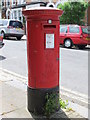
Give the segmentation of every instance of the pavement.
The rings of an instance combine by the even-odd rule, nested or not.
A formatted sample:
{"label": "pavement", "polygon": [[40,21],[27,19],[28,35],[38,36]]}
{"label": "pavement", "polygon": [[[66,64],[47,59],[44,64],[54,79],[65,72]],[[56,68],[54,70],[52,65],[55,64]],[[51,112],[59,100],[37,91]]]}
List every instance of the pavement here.
{"label": "pavement", "polygon": [[[27,85],[28,81],[27,77],[24,77],[15,73],[5,70],[1,68],[0,69],[0,118],[7,118],[5,119],[10,118],[32,118],[32,120],[41,119],[45,119],[43,118],[47,119],[46,116],[39,116],[39,115],[37,116],[29,112],[28,113],[27,106]],[[71,119],[76,118],[76,120],[78,120],[80,118],[84,120],[86,120],[88,117],[88,107],[83,105],[80,105],[74,102],[70,101],[68,103],[68,108],[72,108],[71,110],[65,109],[61,109],[50,117],[51,119],[54,118],[54,119],[56,118],[60,119],[62,118],[69,119],[67,118]],[[62,92],[60,92],[61,96],[66,95]],[[65,88],[62,88],[65,93],[65,89],[67,91]],[[73,99],[74,92],[73,95],[71,96]],[[68,89],[69,95],[70,93],[70,92]],[[65,97],[60,97],[63,98],[65,99]],[[84,96],[82,97],[87,97],[85,96]]]}

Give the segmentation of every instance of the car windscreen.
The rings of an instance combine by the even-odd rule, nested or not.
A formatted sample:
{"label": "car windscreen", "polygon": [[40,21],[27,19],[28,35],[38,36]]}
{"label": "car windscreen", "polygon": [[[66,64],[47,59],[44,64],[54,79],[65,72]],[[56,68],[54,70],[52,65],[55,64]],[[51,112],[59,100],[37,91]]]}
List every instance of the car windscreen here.
{"label": "car windscreen", "polygon": [[8,20],[0,20],[0,26],[6,26],[8,24]]}
{"label": "car windscreen", "polygon": [[17,28],[23,28],[23,26],[21,22],[17,21],[10,21],[9,26],[11,26]]}
{"label": "car windscreen", "polygon": [[87,27],[82,27],[82,32],[86,34],[90,34],[90,32]]}
{"label": "car windscreen", "polygon": [[66,33],[67,31],[67,26],[60,25],[60,33]]}

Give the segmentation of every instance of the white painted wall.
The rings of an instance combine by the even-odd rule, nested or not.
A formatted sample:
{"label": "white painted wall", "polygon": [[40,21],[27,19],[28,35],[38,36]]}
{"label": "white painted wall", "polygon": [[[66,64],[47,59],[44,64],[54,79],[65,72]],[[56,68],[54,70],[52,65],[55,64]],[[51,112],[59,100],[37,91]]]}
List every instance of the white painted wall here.
{"label": "white painted wall", "polygon": [[1,18],[1,10],[0,12],[0,20]]}

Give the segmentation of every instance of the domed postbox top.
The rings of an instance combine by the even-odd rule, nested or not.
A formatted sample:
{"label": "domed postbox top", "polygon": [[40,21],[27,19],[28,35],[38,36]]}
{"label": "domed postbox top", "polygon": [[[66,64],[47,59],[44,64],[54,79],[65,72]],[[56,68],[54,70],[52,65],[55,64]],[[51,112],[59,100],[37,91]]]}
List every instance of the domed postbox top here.
{"label": "domed postbox top", "polygon": [[49,17],[53,17],[51,18],[56,19],[58,18],[63,14],[63,10],[57,9],[58,8],[44,7],[36,7],[34,8],[26,9],[22,11],[23,13],[26,18],[43,18],[43,19],[47,17],[45,16]]}

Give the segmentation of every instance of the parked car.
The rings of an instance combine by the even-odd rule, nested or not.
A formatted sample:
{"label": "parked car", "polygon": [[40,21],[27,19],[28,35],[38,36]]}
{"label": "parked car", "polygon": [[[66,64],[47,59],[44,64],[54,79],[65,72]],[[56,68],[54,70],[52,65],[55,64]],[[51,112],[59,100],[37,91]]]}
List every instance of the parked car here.
{"label": "parked car", "polygon": [[1,49],[4,45],[3,41],[3,37],[0,33],[0,47]]}
{"label": "parked car", "polygon": [[24,34],[24,28],[22,22],[18,21],[20,20],[6,19],[0,19],[0,32],[3,36],[3,38],[8,37],[16,37],[19,41],[21,38]]}
{"label": "parked car", "polygon": [[90,45],[90,32],[88,31],[88,27],[86,26],[72,25],[60,25],[60,34],[59,43],[63,45],[65,46],[63,47],[70,48],[74,45],[78,46],[81,50],[82,47],[82,49],[86,47],[84,46]]}

